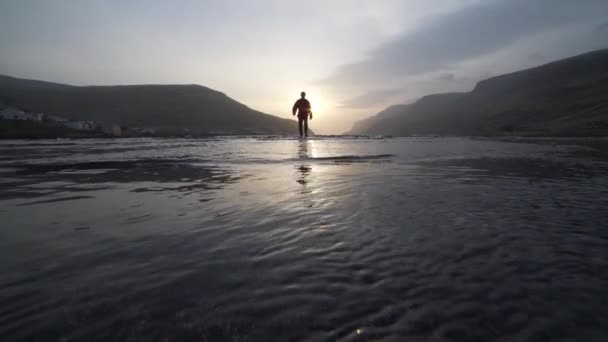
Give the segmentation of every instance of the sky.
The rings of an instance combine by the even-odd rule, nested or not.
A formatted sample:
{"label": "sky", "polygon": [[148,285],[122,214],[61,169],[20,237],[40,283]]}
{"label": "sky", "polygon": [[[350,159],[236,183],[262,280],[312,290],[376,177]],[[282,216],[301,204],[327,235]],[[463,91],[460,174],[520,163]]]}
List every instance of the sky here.
{"label": "sky", "polygon": [[337,134],[347,131],[354,122],[370,116],[391,105],[411,102],[424,95],[438,92],[469,91],[480,80],[608,46],[608,1],[604,0],[219,0],[36,0],[1,0],[0,5],[0,74],[77,85],[152,84],[200,84],[220,91],[254,109],[285,118],[291,118],[291,106],[302,90],[306,91],[315,115],[310,127],[318,133]]}

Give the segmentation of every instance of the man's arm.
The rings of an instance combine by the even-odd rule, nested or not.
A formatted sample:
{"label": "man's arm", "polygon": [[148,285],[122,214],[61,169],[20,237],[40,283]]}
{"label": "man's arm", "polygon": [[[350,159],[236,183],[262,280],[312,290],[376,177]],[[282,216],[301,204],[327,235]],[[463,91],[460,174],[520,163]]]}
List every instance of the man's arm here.
{"label": "man's arm", "polygon": [[305,104],[310,120],[312,120],[312,107],[310,103],[310,101],[306,100]]}
{"label": "man's arm", "polygon": [[292,116],[295,116],[298,105],[298,102],[299,100],[295,102],[292,108]]}

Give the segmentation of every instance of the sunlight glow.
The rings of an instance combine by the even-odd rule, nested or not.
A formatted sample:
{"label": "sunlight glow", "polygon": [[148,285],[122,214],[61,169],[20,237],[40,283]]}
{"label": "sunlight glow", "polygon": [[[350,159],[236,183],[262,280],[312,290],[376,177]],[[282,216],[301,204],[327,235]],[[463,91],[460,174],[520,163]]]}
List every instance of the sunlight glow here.
{"label": "sunlight glow", "polygon": [[317,118],[326,117],[331,107],[333,107],[330,100],[324,92],[320,89],[316,87],[309,87],[306,91],[307,95],[306,97],[311,103],[313,115],[313,119]]}

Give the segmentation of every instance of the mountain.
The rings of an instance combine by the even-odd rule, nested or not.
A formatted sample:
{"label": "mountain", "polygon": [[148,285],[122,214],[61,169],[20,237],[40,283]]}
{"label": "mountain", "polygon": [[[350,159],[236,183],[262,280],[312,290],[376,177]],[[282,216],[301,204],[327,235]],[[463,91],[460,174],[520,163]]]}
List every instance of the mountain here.
{"label": "mountain", "polygon": [[15,78],[7,76],[0,76],[0,106],[12,106],[31,112],[40,112],[77,121],[95,121],[107,127],[118,125],[133,127],[151,128],[165,133],[182,132],[186,129],[194,135],[214,133],[231,134],[284,134],[297,132],[297,125],[291,120],[280,118],[254,110],[232,99],[220,92],[198,85],[138,85],[116,86],[76,86]]}
{"label": "mountain", "polygon": [[608,135],[608,48],[561,60],[533,68],[491,78],[479,82],[471,92],[461,93],[438,94],[426,96],[411,104],[393,106],[370,118],[357,122],[347,134],[390,135],[398,136],[435,134],[440,135],[470,135],[493,136],[517,134],[522,135],[557,136]]}

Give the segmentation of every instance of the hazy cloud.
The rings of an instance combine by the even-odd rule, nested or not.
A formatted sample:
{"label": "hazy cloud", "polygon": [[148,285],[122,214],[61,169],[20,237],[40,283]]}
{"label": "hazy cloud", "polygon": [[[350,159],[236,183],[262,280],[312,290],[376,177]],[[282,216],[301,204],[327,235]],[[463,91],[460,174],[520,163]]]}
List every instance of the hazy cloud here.
{"label": "hazy cloud", "polygon": [[447,72],[439,75],[438,79],[442,81],[447,81],[445,82],[453,81],[456,79],[455,75],[452,73]]}
{"label": "hazy cloud", "polygon": [[410,75],[437,70],[474,57],[494,52],[530,35],[560,26],[578,22],[582,20],[600,21],[608,10],[608,1],[588,0],[583,3],[548,0],[529,1],[525,0],[502,0],[500,1],[488,1],[438,17],[412,32],[408,32],[372,50],[368,58],[360,62],[342,66],[337,72],[325,81],[331,84],[340,84],[356,82],[374,83],[399,75],[406,74]]}
{"label": "hazy cloud", "polygon": [[401,85],[393,88],[388,88],[377,90],[371,90],[343,101],[343,108],[348,108],[381,110],[390,105],[412,102],[422,96],[434,93],[453,92],[458,92],[471,89],[476,81],[468,77],[461,77],[449,72],[434,72],[417,76],[403,80]]}
{"label": "hazy cloud", "polygon": [[608,0],[588,0],[584,2],[545,0],[492,0],[479,3],[434,17],[415,29],[403,33],[369,51],[368,56],[359,62],[343,65],[321,83],[333,89],[335,93],[350,94],[343,102],[344,107],[368,108],[370,113],[396,103],[410,102],[421,96],[432,93],[470,90],[477,81],[496,75],[542,64],[557,59],[607,46],[608,40],[603,34],[608,26],[604,16],[608,11]]}
{"label": "hazy cloud", "polygon": [[597,27],[595,29],[593,32],[595,34],[606,34],[608,31],[608,21],[601,24]]}
{"label": "hazy cloud", "polygon": [[362,95],[354,97],[343,102],[341,108],[367,108],[372,107],[380,103],[384,103],[388,100],[394,99],[398,95],[402,93],[402,89],[385,89],[381,90],[377,90],[371,91]]}

